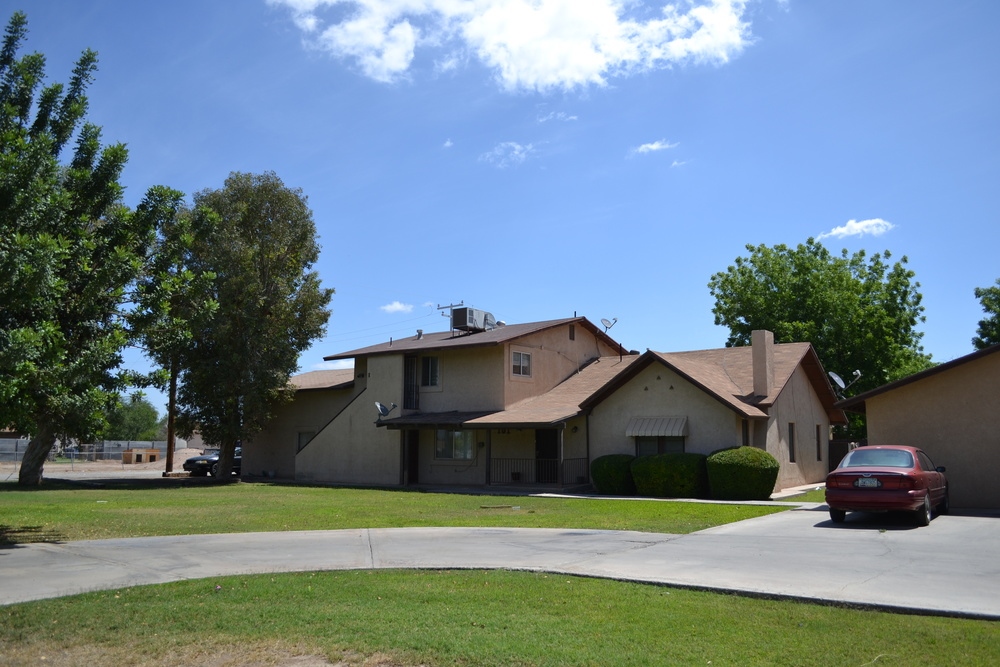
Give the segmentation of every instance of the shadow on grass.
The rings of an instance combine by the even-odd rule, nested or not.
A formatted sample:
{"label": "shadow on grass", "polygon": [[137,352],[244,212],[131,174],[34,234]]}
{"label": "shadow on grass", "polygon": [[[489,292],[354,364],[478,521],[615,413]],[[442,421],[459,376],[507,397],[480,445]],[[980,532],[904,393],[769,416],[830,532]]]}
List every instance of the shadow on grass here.
{"label": "shadow on grass", "polygon": [[27,526],[17,527],[0,524],[0,549],[11,548],[21,544],[36,543],[58,543],[64,541],[64,534],[51,530],[47,530],[40,526]]}
{"label": "shadow on grass", "polygon": [[101,489],[132,490],[165,489],[187,487],[224,486],[233,483],[239,483],[237,479],[222,481],[218,481],[211,477],[201,478],[197,477],[113,478],[64,479],[49,477],[45,477],[41,485],[21,486],[15,482],[9,483],[0,483],[0,493],[39,492],[60,490]]}

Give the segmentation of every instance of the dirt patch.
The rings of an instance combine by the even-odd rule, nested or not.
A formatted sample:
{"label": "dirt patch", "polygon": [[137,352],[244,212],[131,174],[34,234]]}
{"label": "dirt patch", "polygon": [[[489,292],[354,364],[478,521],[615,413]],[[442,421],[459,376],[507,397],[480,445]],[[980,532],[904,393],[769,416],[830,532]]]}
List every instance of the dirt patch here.
{"label": "dirt patch", "polygon": [[335,663],[312,648],[302,646],[290,647],[265,644],[237,645],[189,645],[176,647],[164,654],[157,654],[139,646],[110,646],[90,644],[79,644],[71,646],[59,645],[53,642],[33,642],[29,644],[6,644],[2,664],[11,666],[48,665],[59,667],[76,667],[87,664],[98,665],[112,664],[139,667],[178,667],[184,665],[198,665],[204,667],[422,667],[409,663],[399,662],[384,654],[378,653],[368,656],[348,651],[336,656]]}
{"label": "dirt patch", "polygon": [[[63,472],[108,473],[151,471],[165,472],[166,468],[165,457],[156,461],[131,464],[125,464],[120,460],[105,460],[91,461],[81,460],[67,461],[62,459],[57,462],[48,460],[45,464],[43,473],[45,477],[56,478]],[[203,449],[184,448],[175,450],[174,455],[172,472],[185,474],[182,467],[185,460],[190,457],[202,455]],[[16,478],[20,467],[19,462],[7,461],[0,461],[0,481],[9,481]]]}

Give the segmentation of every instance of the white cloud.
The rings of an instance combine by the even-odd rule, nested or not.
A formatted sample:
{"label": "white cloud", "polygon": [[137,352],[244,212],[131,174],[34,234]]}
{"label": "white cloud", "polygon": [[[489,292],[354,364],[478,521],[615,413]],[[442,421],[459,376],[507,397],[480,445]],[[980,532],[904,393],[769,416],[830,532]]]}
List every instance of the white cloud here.
{"label": "white cloud", "polygon": [[659,140],[657,141],[643,144],[630,150],[631,154],[642,154],[656,152],[677,147],[680,143],[670,143],[664,140]]}
{"label": "white cloud", "polygon": [[453,147],[453,143],[451,139],[449,138],[444,142],[442,147],[446,149]]}
{"label": "white cloud", "polygon": [[286,7],[308,42],[338,57],[355,62],[366,76],[385,83],[407,76],[418,49],[443,53],[438,68],[444,72],[471,58],[488,65],[504,90],[547,90],[606,85],[608,79],[668,68],[684,63],[725,64],[751,42],[749,23],[744,20],[746,0],[700,0],[664,5],[651,19],[644,4],[628,0],[267,0],[272,4]]}
{"label": "white cloud", "polygon": [[819,234],[815,240],[820,240],[832,237],[839,238],[843,238],[851,236],[863,236],[868,235],[879,236],[891,230],[895,227],[892,223],[878,218],[859,221],[850,220],[843,226],[836,227],[830,231]]}
{"label": "white cloud", "polygon": [[490,151],[481,155],[479,159],[482,161],[488,162],[499,168],[506,168],[512,166],[517,166],[521,164],[533,154],[535,149],[532,144],[522,145],[515,142],[502,142],[495,147]]}
{"label": "white cloud", "polygon": [[390,313],[409,313],[413,311],[413,305],[401,303],[400,301],[395,301],[386,305],[380,306],[380,308],[383,312]]}
{"label": "white cloud", "polygon": [[539,123],[543,123],[554,120],[564,122],[576,121],[579,118],[575,115],[571,115],[564,112],[551,112],[543,116],[539,116],[537,120]]}
{"label": "white cloud", "polygon": [[674,160],[671,165],[671,168],[681,167],[682,166],[688,163],[685,161]]}

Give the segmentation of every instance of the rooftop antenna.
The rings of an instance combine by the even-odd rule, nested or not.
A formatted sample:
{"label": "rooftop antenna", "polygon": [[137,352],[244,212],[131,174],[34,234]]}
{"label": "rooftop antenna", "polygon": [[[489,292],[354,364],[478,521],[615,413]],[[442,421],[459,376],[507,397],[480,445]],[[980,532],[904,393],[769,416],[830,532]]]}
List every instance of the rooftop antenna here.
{"label": "rooftop antenna", "polygon": [[375,405],[378,412],[379,416],[375,423],[379,423],[381,419],[388,416],[392,410],[399,406],[392,402],[391,407],[388,407],[379,401],[375,401]]}
{"label": "rooftop antenna", "polygon": [[442,316],[447,317],[449,320],[451,335],[454,336],[453,315],[453,308],[460,307],[464,306],[464,299],[458,304],[450,304],[446,306],[438,305],[437,309],[442,311],[446,309],[449,311],[447,313],[441,312]]}
{"label": "rooftop antenna", "polygon": [[617,323],[617,318],[613,318],[611,321],[606,318],[602,318],[601,321],[602,324],[605,328],[605,333]]}

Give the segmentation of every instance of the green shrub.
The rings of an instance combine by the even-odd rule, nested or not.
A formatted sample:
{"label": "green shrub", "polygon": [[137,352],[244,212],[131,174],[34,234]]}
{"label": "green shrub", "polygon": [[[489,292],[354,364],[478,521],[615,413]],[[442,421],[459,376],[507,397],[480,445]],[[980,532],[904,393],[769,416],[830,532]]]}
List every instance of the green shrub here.
{"label": "green shrub", "polygon": [[745,446],[718,450],[710,454],[706,460],[711,497],[720,500],[768,500],[773,491],[779,470],[779,463],[774,457],[765,451],[754,447]]}
{"label": "green shrub", "polygon": [[630,466],[635,457],[627,454],[614,454],[600,457],[591,462],[591,478],[597,493],[606,495],[629,496],[636,496],[636,487],[630,470]]}
{"label": "green shrub", "polygon": [[633,463],[631,468],[637,491],[640,496],[668,498],[707,498],[709,488],[704,455],[695,453],[667,453],[637,458]]}

